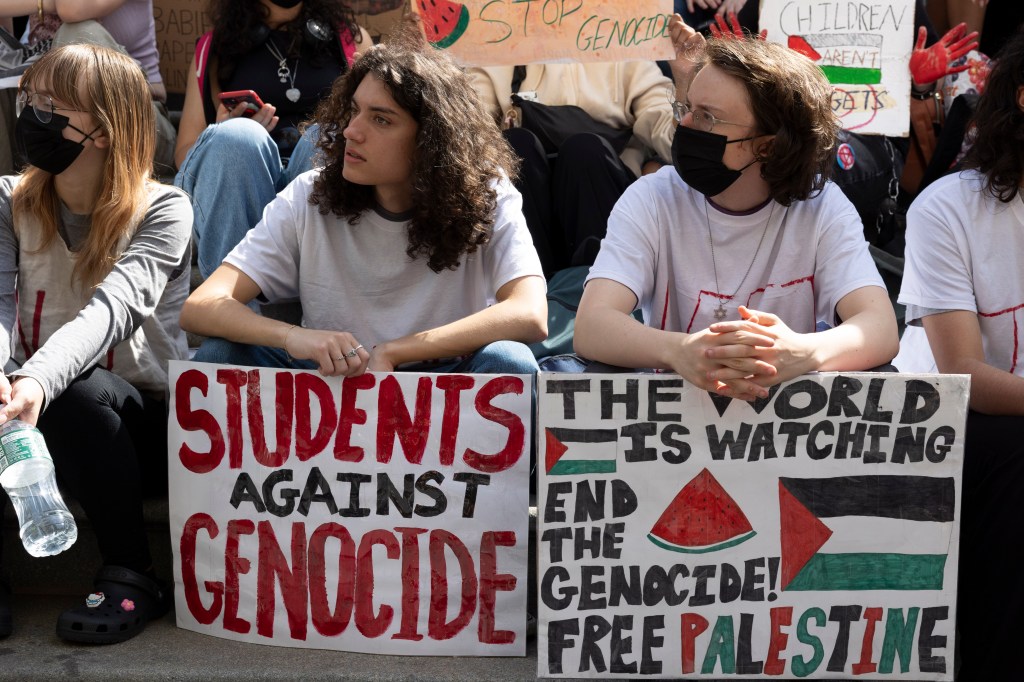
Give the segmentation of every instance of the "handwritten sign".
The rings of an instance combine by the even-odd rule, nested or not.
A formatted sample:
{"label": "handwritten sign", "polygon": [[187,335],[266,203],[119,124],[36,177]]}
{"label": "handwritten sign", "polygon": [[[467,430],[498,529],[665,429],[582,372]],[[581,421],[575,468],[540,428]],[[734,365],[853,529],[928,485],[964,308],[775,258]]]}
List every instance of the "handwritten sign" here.
{"label": "handwritten sign", "polygon": [[392,654],[522,656],[525,652],[530,376],[394,374],[368,374],[343,380],[305,372],[172,362],[169,428],[170,514],[178,627],[252,643]]}
{"label": "handwritten sign", "polygon": [[883,1],[843,0],[824,2],[820,0],[763,0],[760,15],[761,29],[767,29],[767,39],[785,44],[808,57],[818,64],[834,86],[832,107],[846,129],[863,133],[905,136],[909,133],[909,100],[910,86],[909,59],[913,47],[915,3],[911,0],[887,0]]}
{"label": "handwritten sign", "polygon": [[514,65],[538,62],[569,61],[573,62],[671,59],[674,54],[668,34],[668,21],[672,13],[672,0],[637,0],[630,2],[615,0],[467,0],[461,3],[448,0],[414,0],[413,5],[420,17],[425,36],[435,47],[448,49],[462,64],[480,66]]}
{"label": "handwritten sign", "polygon": [[750,403],[707,394],[673,375],[540,375],[539,382],[539,582],[538,674],[543,677],[653,678],[759,676],[790,678],[952,680],[961,478],[968,377],[856,373],[807,375],[773,388],[768,398]]}

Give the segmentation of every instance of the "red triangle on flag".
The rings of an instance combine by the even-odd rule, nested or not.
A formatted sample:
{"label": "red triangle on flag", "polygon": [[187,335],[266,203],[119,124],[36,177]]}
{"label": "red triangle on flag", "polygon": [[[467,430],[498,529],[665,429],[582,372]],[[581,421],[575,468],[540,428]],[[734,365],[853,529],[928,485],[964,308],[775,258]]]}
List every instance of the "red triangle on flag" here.
{"label": "red triangle on flag", "polygon": [[781,589],[785,590],[788,585],[799,573],[811,558],[825,543],[831,536],[833,532],[788,491],[780,480],[779,487],[781,553]]}
{"label": "red triangle on flag", "polygon": [[789,48],[807,57],[813,61],[819,61],[821,56],[803,37],[795,35],[789,35],[787,43]]}
{"label": "red triangle on flag", "polygon": [[561,457],[568,449],[552,432],[552,430],[545,428],[546,439],[545,462],[545,471],[550,472],[552,468],[558,461]]}

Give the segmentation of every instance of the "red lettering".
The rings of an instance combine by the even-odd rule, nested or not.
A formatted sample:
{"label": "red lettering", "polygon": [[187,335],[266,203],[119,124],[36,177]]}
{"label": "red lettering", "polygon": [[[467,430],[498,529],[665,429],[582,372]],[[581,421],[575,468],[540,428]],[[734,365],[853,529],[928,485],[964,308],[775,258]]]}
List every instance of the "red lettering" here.
{"label": "red lettering", "polygon": [[250,561],[239,556],[239,539],[241,535],[252,535],[255,531],[255,524],[248,520],[230,520],[228,526],[225,553],[225,594],[224,629],[243,634],[249,632],[251,624],[247,621],[238,617],[238,610],[240,593],[239,584],[239,575],[248,573],[250,569]]}
{"label": "red lettering", "polygon": [[340,410],[334,448],[334,455],[337,460],[356,462],[362,461],[364,452],[362,447],[350,445],[353,424],[366,424],[367,418],[365,410],[357,409],[355,405],[358,390],[367,390],[374,387],[376,383],[376,377],[372,374],[367,373],[356,377],[348,377],[343,380]]}
{"label": "red lettering", "polygon": [[486,455],[467,448],[464,454],[464,460],[471,467],[485,473],[495,473],[506,470],[515,464],[523,454],[526,429],[519,416],[509,411],[490,404],[496,396],[508,393],[523,394],[523,382],[520,378],[503,376],[492,379],[482,386],[476,396],[475,405],[479,414],[486,419],[505,426],[509,431],[509,439],[502,450],[492,455]]}
{"label": "red lettering", "polygon": [[782,675],[784,671],[784,661],[780,659],[781,652],[785,651],[788,641],[788,635],[782,632],[780,628],[791,625],[793,607],[778,607],[770,609],[770,644],[763,671],[767,675]]}
{"label": "red lettering", "polygon": [[[476,600],[478,583],[473,559],[468,550],[458,537],[448,531],[437,529],[430,533],[429,546],[431,581],[431,602],[428,620],[428,634],[432,639],[441,640],[450,639],[459,633],[469,622],[476,610]],[[451,621],[445,623],[448,607],[448,591],[447,564],[445,552],[446,546],[455,555],[460,570],[462,591],[459,611]]]}
{"label": "red lettering", "polygon": [[695,639],[708,628],[709,622],[700,615],[692,613],[682,613],[681,618],[681,631],[682,645],[681,650],[682,668],[681,672],[685,674],[694,672],[695,648]]}
{"label": "red lettering", "polygon": [[460,395],[462,391],[472,388],[475,384],[475,379],[468,375],[453,375],[439,375],[436,380],[436,386],[444,392],[445,396],[439,450],[439,461],[442,466],[451,466],[454,462],[456,442],[458,434],[460,413]]}
{"label": "red lettering", "polygon": [[[355,545],[350,533],[344,526],[336,523],[327,523],[318,527],[310,538],[308,552],[310,607],[313,626],[318,633],[327,637],[339,635],[347,628],[353,608],[354,578],[356,570]],[[337,576],[338,583],[333,613],[327,603],[325,546],[328,538],[334,538],[340,541]]]}
{"label": "red lettering", "polygon": [[275,376],[275,429],[277,445],[274,452],[269,451],[266,439],[262,409],[262,401],[260,393],[260,369],[250,370],[247,391],[247,409],[251,442],[255,458],[258,463],[271,468],[281,467],[287,460],[291,450],[292,428],[294,409],[294,374],[286,371],[277,372]]}
{"label": "red lettering", "polygon": [[402,587],[402,600],[400,626],[399,632],[393,635],[392,639],[419,641],[424,637],[417,630],[420,600],[419,565],[419,535],[426,532],[426,528],[396,527],[395,530],[402,535],[402,569],[401,573]]}
{"label": "red lettering", "polygon": [[398,379],[393,375],[388,375],[380,384],[378,396],[377,445],[377,461],[383,463],[390,462],[396,437],[400,442],[407,461],[418,465],[422,460],[430,427],[430,414],[432,381],[430,377],[424,376],[418,380],[415,416],[410,416]]}
{"label": "red lettering", "polygon": [[366,533],[360,541],[356,577],[356,624],[359,631],[367,638],[374,638],[383,634],[391,623],[393,616],[393,608],[388,605],[381,605],[378,615],[373,614],[374,571],[373,566],[373,545],[385,546],[387,558],[393,560],[398,559],[401,552],[399,545],[393,534],[384,530],[374,530]]}
{"label": "red lettering", "polygon": [[200,529],[206,530],[211,539],[217,537],[219,530],[216,523],[209,514],[198,513],[191,516],[185,523],[180,541],[181,573],[186,602],[189,611],[198,622],[204,625],[212,623],[220,613],[224,588],[222,583],[213,581],[204,581],[205,589],[214,596],[210,609],[204,608],[199,595],[195,565],[197,535]]}
{"label": "red lettering", "polygon": [[181,373],[175,387],[175,413],[179,426],[186,431],[204,431],[209,438],[211,443],[209,452],[197,452],[185,443],[180,446],[178,455],[181,462],[191,472],[201,474],[211,471],[219,465],[223,458],[225,450],[224,437],[216,418],[213,414],[206,410],[191,410],[191,390],[197,387],[205,398],[208,390],[208,376],[201,371],[192,369]]}
{"label": "red lettering", "polygon": [[510,630],[494,630],[496,591],[511,591],[515,589],[517,582],[515,575],[497,573],[497,546],[515,547],[516,541],[516,534],[510,531],[487,531],[482,534],[480,550],[480,612],[478,626],[478,638],[480,642],[494,644],[512,644],[515,640],[515,632]]}
{"label": "red lettering", "polygon": [[287,616],[291,639],[306,640],[308,601],[305,523],[293,522],[291,545],[292,565],[289,569],[287,560],[281,551],[272,525],[267,520],[258,523],[259,552],[257,583],[257,633],[270,639],[273,635],[276,596],[275,582],[279,585]]}
{"label": "red lettering", "polygon": [[247,375],[245,371],[238,369],[219,369],[217,373],[217,382],[225,386],[227,430],[229,442],[229,467],[233,469],[240,469],[242,464],[242,422],[241,387],[247,384]]}
{"label": "red lettering", "polygon": [[[337,418],[331,389],[318,375],[311,373],[302,373],[295,375],[295,455],[299,461],[306,461],[325,449],[337,425]],[[315,433],[311,430],[311,395],[315,395],[319,405],[320,420]]]}
{"label": "red lettering", "polygon": [[872,654],[873,640],[876,628],[876,624],[881,620],[883,613],[881,607],[869,607],[864,610],[864,619],[866,623],[865,631],[862,646],[860,661],[852,665],[852,674],[859,675],[873,673],[877,671],[877,664],[871,660]]}

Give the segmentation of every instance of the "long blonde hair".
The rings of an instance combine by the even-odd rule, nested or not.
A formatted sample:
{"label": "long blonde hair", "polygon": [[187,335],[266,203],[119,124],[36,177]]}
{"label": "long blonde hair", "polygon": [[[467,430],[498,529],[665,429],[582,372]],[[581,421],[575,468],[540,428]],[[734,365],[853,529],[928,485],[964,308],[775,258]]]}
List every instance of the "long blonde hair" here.
{"label": "long blonde hair", "polygon": [[[49,93],[72,108],[92,113],[109,141],[108,154],[86,241],[76,255],[72,281],[88,289],[95,288],[110,271],[121,254],[119,245],[122,239],[133,234],[149,206],[149,191],[155,147],[155,120],[148,83],[139,65],[127,55],[104,47],[86,44],[74,44],[52,50],[26,70],[21,80],[21,89],[33,90],[33,83],[46,84]],[[58,236],[59,204],[53,174],[29,165],[13,193],[12,206],[16,226],[20,215],[32,215],[38,220],[42,230],[41,250],[47,249]]]}

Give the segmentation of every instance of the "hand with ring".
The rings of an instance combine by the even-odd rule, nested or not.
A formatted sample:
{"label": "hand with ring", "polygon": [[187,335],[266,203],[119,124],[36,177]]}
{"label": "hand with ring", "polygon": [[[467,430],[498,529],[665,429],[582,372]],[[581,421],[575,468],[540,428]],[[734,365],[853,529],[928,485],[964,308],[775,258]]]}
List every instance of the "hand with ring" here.
{"label": "hand with ring", "polygon": [[287,328],[282,338],[282,346],[292,358],[307,359],[319,363],[318,371],[325,376],[357,376],[366,371],[370,355],[351,333],[309,329],[295,326]]}

